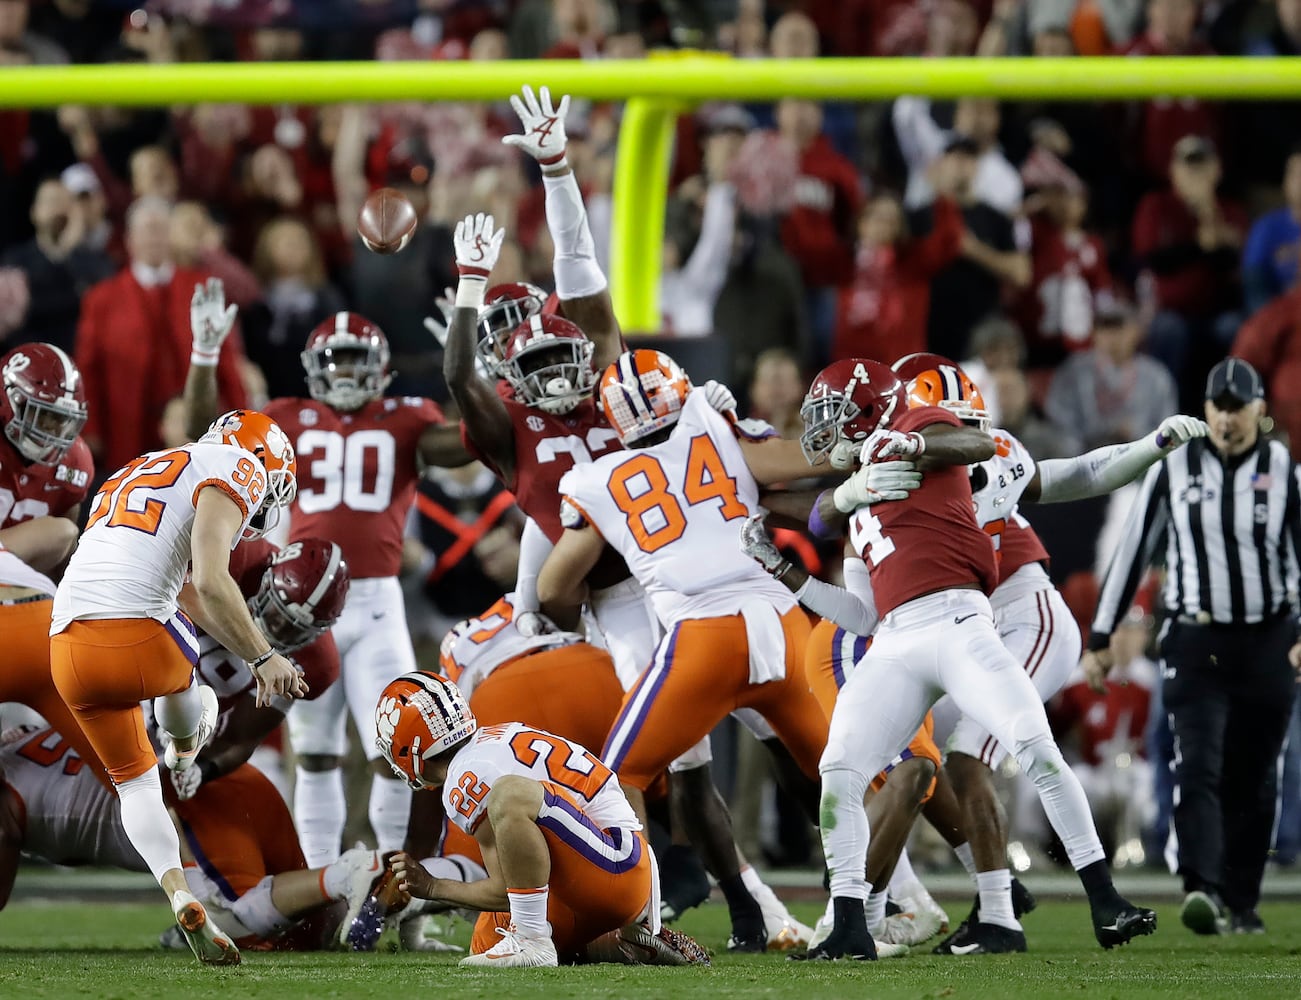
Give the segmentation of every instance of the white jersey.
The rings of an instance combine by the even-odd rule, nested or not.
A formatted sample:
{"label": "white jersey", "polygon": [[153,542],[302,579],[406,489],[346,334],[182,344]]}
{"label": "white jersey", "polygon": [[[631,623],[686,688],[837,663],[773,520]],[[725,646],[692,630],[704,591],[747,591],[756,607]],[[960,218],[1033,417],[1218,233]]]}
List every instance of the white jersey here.
{"label": "white jersey", "polygon": [[589,522],[624,559],[633,575],[644,587],[666,629],[678,621],[741,614],[743,606],[761,601],[783,614],[798,604],[791,593],[742,551],[739,540],[742,523],[759,505],[759,490],[729,422],[710,407],[703,391],[691,391],[668,441],[646,448],[620,451],[574,467],[560,481],[562,525],[575,529]]}
{"label": "white jersey", "polygon": [[458,686],[468,700],[478,685],[498,667],[522,655],[572,645],[584,639],[575,633],[557,632],[529,637],[522,634],[515,626],[515,593],[509,593],[500,599],[482,615],[460,623],[447,633],[440,647],[440,665],[444,674]]}
{"label": "white jersey", "polygon": [[515,775],[558,785],[566,789],[597,829],[641,830],[640,823],[612,771],[590,751],[566,739],[516,722],[480,728],[453,757],[443,789],[445,814],[465,832],[472,834],[486,815],[486,799],[493,783],[504,775]]}
{"label": "white jersey", "polygon": [[973,482],[973,501],[977,523],[994,539],[995,550],[999,548],[999,535],[991,529],[1014,517],[1019,500],[1037,471],[1036,462],[1022,443],[1007,430],[995,429],[989,432],[996,442],[996,454],[978,466],[985,476],[985,483],[976,490],[977,480]]}
{"label": "white jersey", "polygon": [[245,518],[232,541],[232,549],[263,499],[266,478],[262,466],[252,454],[227,444],[196,443],[176,449],[153,452],[134,460],[107,480],[95,498],[87,527],[69,564],[55,598],[51,635],[61,633],[74,619],[149,618],[165,623],[176,615],[178,598],[191,561],[191,535],[199,493],[206,488],[218,488],[236,502]]}
{"label": "white jersey", "polygon": [[125,833],[116,796],[103,786],[68,743],[55,730],[47,728],[23,735],[0,747],[0,763],[6,783],[15,791],[25,807],[24,851],[61,865],[93,864],[143,872],[149,871]]}
{"label": "white jersey", "polygon": [[56,591],[54,583],[45,575],[32,568],[14,554],[0,546],[0,585],[29,588],[53,596]]}

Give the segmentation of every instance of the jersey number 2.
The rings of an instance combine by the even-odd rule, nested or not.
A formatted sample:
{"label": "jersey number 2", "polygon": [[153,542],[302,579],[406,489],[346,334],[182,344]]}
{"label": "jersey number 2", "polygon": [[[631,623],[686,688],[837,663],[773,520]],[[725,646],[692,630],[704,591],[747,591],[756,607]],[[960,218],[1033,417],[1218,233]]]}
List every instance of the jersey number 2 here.
{"label": "jersey number 2", "polygon": [[87,523],[87,531],[106,517],[108,527],[128,527],[153,535],[157,533],[166,502],[146,496],[142,504],[133,506],[133,495],[140,491],[147,493],[173,486],[190,462],[189,452],[176,450],[153,457],[143,456],[134,460],[107,480],[96,495],[93,509]]}
{"label": "jersey number 2", "polygon": [[[652,553],[681,537],[686,530],[686,517],[676,498],[669,490],[668,478],[660,461],[649,454],[642,454],[620,466],[610,480],[609,489],[616,506],[626,516],[629,529],[643,552]],[[721,457],[709,435],[701,434],[692,439],[687,458],[683,495],[690,507],[710,501],[719,501],[719,513],[725,521],[748,516],[749,511],[739,498],[735,479],[728,476]],[[644,485],[634,482],[639,476],[644,478]]]}

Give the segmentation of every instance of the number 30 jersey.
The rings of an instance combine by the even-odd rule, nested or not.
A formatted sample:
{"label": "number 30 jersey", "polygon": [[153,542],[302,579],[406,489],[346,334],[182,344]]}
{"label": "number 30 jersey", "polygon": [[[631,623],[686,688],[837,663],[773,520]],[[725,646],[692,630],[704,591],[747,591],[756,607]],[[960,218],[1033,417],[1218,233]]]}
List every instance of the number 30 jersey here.
{"label": "number 30 jersey", "polygon": [[741,550],[739,537],[745,518],[758,507],[758,487],[737,441],[738,430],[710,407],[703,391],[690,392],[668,440],[650,447],[622,451],[574,468],[561,479],[561,522],[567,529],[591,524],[620,555],[647,592],[662,623],[668,627],[677,621],[740,614],[744,605],[758,600],[784,613],[797,605],[793,595]]}
{"label": "number 30 jersey", "polygon": [[95,496],[86,528],[55,595],[51,636],[62,632],[70,622],[81,619],[150,618],[165,623],[177,613],[177,600],[191,560],[191,534],[199,495],[205,488],[218,488],[237,504],[244,516],[236,541],[265,497],[265,472],[255,457],[242,449],[225,444],[195,443],[175,449],[152,452],[137,458],[110,477]]}
{"label": "number 30 jersey", "polygon": [[442,791],[446,816],[460,828],[471,835],[486,815],[486,798],[494,782],[507,774],[560,785],[577,803],[585,815],[599,829],[641,830],[641,826],[612,771],[592,753],[565,738],[515,722],[479,728],[452,759]]}
{"label": "number 30 jersey", "polygon": [[[893,609],[917,597],[944,589],[977,582],[987,596],[999,581],[994,549],[989,536],[977,525],[967,467],[953,466],[926,471],[921,485],[904,500],[860,508],[850,520],[850,541],[870,569],[872,590],[882,619]],[[961,426],[959,419],[947,410],[935,407],[923,407],[905,412],[890,428],[906,433],[939,423]]]}
{"label": "number 30 jersey", "polygon": [[400,567],[405,521],[414,499],[419,476],[418,445],[425,428],[445,422],[440,408],[432,401],[419,397],[375,399],[356,411],[343,413],[312,399],[281,399],[270,402],[262,411],[281,426],[292,442],[297,456],[297,496],[291,511],[290,542],[312,537],[334,540],[341,548],[353,579],[396,577]]}

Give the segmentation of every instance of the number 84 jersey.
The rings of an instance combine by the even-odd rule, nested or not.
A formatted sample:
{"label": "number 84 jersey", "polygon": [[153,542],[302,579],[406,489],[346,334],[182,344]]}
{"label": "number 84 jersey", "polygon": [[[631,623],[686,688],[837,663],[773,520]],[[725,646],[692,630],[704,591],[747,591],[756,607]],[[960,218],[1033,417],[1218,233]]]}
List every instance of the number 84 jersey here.
{"label": "number 84 jersey", "polygon": [[515,722],[479,728],[452,758],[442,791],[446,816],[466,833],[472,834],[486,815],[486,798],[493,784],[506,774],[558,785],[578,806],[598,829],[641,830],[640,823],[612,771],[592,753],[568,739]]}
{"label": "number 84 jersey", "polygon": [[406,516],[414,500],[419,475],[418,446],[424,429],[445,422],[438,405],[421,397],[379,398],[352,412],[341,412],[312,399],[281,399],[270,402],[262,411],[280,425],[293,444],[297,460],[297,495],[291,511],[290,542],[316,536],[339,543],[353,579],[395,577],[399,573]]}

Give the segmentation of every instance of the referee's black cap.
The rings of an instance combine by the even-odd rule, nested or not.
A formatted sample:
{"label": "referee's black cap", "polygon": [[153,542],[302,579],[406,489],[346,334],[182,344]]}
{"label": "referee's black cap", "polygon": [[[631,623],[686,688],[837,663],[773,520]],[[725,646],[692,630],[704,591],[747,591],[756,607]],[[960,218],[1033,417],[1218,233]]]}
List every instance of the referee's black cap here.
{"label": "referee's black cap", "polygon": [[1253,401],[1264,398],[1263,382],[1259,374],[1251,364],[1243,360],[1235,358],[1227,358],[1216,365],[1211,371],[1207,380],[1205,398],[1217,403],[1233,401],[1238,405],[1244,405]]}

